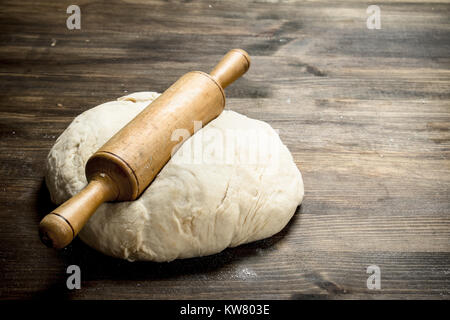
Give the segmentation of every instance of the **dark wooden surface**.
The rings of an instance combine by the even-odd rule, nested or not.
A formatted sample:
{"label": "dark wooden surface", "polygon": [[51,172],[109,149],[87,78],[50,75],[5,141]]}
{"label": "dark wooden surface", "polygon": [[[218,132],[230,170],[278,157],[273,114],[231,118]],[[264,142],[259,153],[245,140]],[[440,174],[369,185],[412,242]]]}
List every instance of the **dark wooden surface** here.
{"label": "dark wooden surface", "polygon": [[[450,3],[434,3],[381,1],[370,3],[355,1],[294,1],[287,3],[272,1],[77,1],[82,13],[81,30],[66,29],[66,9],[73,1],[11,1],[1,1],[0,36],[0,295],[1,299],[22,298],[132,298],[141,299],[228,298],[270,299],[313,298],[425,298],[450,299]],[[228,108],[269,123],[279,131],[303,174],[306,192],[304,202],[288,226],[274,237],[207,257],[164,263],[131,263],[103,256],[77,241],[60,253],[46,248],[38,240],[37,226],[41,217],[53,208],[43,179],[45,158],[54,141],[76,115],[89,108],[127,93],[146,90],[163,91],[182,74],[193,69],[208,70],[229,48],[247,49],[253,60],[251,71],[228,89]],[[66,288],[66,267],[72,264],[80,265],[82,272],[82,289],[71,291]],[[369,4],[380,5],[382,30],[366,29],[366,9]],[[366,267],[375,264],[381,268],[381,290],[368,290]]]}

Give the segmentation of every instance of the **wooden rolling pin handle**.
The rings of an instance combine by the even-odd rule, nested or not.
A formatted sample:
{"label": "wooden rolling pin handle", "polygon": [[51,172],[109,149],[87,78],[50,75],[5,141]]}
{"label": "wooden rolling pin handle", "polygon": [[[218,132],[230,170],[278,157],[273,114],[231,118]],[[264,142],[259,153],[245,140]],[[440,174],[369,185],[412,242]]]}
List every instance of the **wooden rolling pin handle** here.
{"label": "wooden rolling pin handle", "polygon": [[224,89],[230,84],[240,77],[249,69],[250,65],[250,58],[247,52],[241,49],[233,49],[228,52],[210,73],[210,74],[221,86]]}
{"label": "wooden rolling pin handle", "polygon": [[118,191],[113,181],[103,174],[93,178],[83,190],[65,202],[60,206],[44,217],[40,223],[39,228],[39,233],[41,240],[46,246],[58,249],[63,248],[69,244],[96,210],[103,202],[115,200]]}

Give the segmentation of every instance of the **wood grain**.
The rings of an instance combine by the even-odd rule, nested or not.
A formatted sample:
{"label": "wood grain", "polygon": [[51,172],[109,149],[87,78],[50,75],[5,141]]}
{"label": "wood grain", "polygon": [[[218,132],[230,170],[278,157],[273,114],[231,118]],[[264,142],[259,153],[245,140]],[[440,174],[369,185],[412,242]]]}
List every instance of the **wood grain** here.
{"label": "wood grain", "polygon": [[[401,298],[450,299],[450,20],[450,3],[446,1],[428,2],[380,1],[382,30],[367,30],[366,23],[368,3],[356,1],[181,1],[85,1],[77,1],[82,13],[81,30],[67,30],[65,23],[70,1],[2,1],[0,13],[0,204],[0,298],[5,299],[23,298],[134,299],[240,299],[308,299]],[[252,57],[252,66],[245,76],[227,89],[227,108],[267,122],[277,129],[304,175],[305,200],[288,226],[272,238],[231,249],[213,256],[163,263],[131,263],[103,256],[77,241],[61,253],[46,249],[39,241],[37,226],[42,216],[54,209],[43,181],[45,158],[53,143],[76,115],[96,105],[131,92],[150,90],[161,92],[188,70],[207,70],[228,50],[236,47],[246,49]],[[71,264],[78,264],[82,271],[82,290],[66,289],[66,268]],[[375,264],[381,268],[381,290],[368,290],[366,267]]]}

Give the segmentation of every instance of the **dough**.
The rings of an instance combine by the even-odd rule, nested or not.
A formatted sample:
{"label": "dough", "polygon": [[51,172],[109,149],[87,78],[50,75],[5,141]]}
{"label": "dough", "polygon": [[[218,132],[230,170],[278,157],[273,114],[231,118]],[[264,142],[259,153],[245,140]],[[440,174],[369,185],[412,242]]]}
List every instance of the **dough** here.
{"label": "dough", "polygon": [[[105,203],[101,205],[79,234],[82,241],[104,254],[129,260],[170,261],[179,258],[185,258],[215,254],[227,248],[269,237],[278,232],[286,225],[303,199],[304,191],[302,177],[290,153],[277,134],[267,123],[249,118],[235,112],[225,110],[220,116],[186,140],[152,183],[137,200],[128,202]],[[115,101],[102,104],[83,113],[76,118],[56,141],[47,158],[46,182],[53,202],[59,204],[79,192],[87,183],[84,172],[85,164],[89,157],[114,134],[134,117],[160,94],[153,92],[139,92],[122,97]]]}

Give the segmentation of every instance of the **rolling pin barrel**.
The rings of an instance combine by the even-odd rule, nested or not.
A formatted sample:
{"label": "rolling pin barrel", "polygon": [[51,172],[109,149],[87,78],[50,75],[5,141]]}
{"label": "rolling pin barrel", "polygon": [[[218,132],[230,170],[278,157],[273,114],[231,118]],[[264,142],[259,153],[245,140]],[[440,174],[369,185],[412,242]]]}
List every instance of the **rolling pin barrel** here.
{"label": "rolling pin barrel", "polygon": [[194,132],[194,121],[201,121],[203,127],[222,112],[225,105],[224,88],[244,74],[250,66],[250,59],[247,53],[240,49],[233,49],[227,53],[210,74],[197,71],[189,72],[179,79],[116,134],[89,158],[85,168],[88,185],[79,193],[64,203],[42,219],[39,228],[40,238],[48,247],[63,248],[69,244],[100,205],[107,201],[124,201],[135,200],[147,187],[170,158],[172,151],[180,142],[171,136],[178,129],[187,129],[192,136]]}

